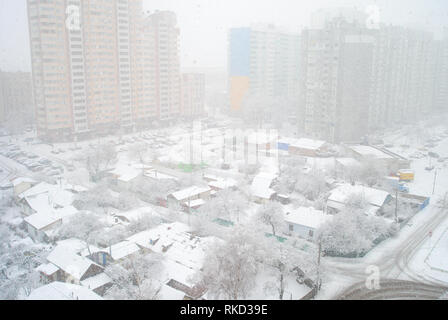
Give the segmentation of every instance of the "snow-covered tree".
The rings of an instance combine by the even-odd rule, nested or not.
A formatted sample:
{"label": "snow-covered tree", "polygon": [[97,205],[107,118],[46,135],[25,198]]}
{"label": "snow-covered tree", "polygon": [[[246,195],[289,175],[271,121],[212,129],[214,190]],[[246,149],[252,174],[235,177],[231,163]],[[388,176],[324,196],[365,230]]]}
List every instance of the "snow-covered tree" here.
{"label": "snow-covered tree", "polygon": [[96,238],[99,232],[106,226],[99,215],[95,213],[91,212],[81,212],[71,217],[69,221],[61,226],[58,231],[58,235],[60,239],[77,238],[83,240],[86,244],[87,248],[90,254],[90,244],[96,244],[97,240]]}
{"label": "snow-covered tree", "polygon": [[109,299],[115,300],[119,299],[124,300],[152,300],[157,299],[161,288],[161,284],[155,277],[160,274],[162,267],[162,257],[158,254],[153,253],[149,254],[138,254],[125,259],[124,261],[118,264],[113,264],[107,267],[105,272],[112,280],[113,284],[111,288],[106,292],[105,297]]}
{"label": "snow-covered tree", "polygon": [[269,281],[264,286],[266,291],[273,291],[277,293],[280,300],[286,299],[289,297],[284,297],[284,293],[288,286],[288,278],[295,278],[303,273],[305,276],[314,277],[316,270],[316,266],[317,260],[315,255],[297,249],[287,243],[271,242],[267,247],[266,245],[267,251],[265,264],[272,268],[275,277],[275,281]]}
{"label": "snow-covered tree", "polygon": [[221,299],[229,299],[233,300],[244,299],[248,295],[255,285],[255,279],[258,269],[258,260],[260,256],[260,250],[259,245],[248,229],[238,227],[233,230],[231,239],[224,243],[220,243],[213,247],[209,248],[204,261],[203,271],[200,275],[200,282],[208,291],[212,298]]}
{"label": "snow-covered tree", "polygon": [[105,213],[107,213],[107,208],[113,207],[118,209],[119,205],[119,200],[113,195],[111,191],[106,184],[102,183],[97,186],[87,191],[79,193],[75,198],[74,202],[74,206],[79,210],[91,210],[93,211],[99,208]]}
{"label": "snow-covered tree", "polygon": [[111,168],[112,165],[116,162],[117,158],[117,152],[114,146],[109,144],[103,144],[97,146],[89,151],[86,156],[86,167],[89,172],[90,176],[93,181],[97,181],[100,177],[99,178],[100,173],[106,170]]}
{"label": "snow-covered tree", "polygon": [[276,231],[278,231],[284,224],[284,215],[282,206],[276,202],[271,201],[263,205],[256,211],[255,219],[264,224],[268,225],[272,230],[273,235],[276,235]]}
{"label": "snow-covered tree", "polygon": [[333,219],[324,224],[319,231],[319,236],[322,242],[322,249],[329,254],[345,255],[350,254],[358,255],[366,252],[373,247],[378,239],[390,236],[393,233],[392,226],[380,217],[372,216],[368,216],[364,214],[363,210],[356,210],[349,208],[334,216]]}

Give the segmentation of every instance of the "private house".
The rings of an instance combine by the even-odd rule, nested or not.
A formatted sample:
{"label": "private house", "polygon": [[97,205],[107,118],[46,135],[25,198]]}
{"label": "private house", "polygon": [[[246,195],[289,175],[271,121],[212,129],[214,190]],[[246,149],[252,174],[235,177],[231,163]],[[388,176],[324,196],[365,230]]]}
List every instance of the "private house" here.
{"label": "private house", "polygon": [[143,207],[135,209],[129,211],[116,213],[114,216],[119,219],[119,221],[125,224],[128,224],[132,222],[137,222],[143,219],[151,218],[158,219],[156,218],[161,218],[159,214],[151,207]]}
{"label": "private house", "polygon": [[112,280],[110,277],[103,272],[91,277],[81,281],[81,285],[87,288],[97,294],[101,296],[103,296],[108,289],[113,285]]}
{"label": "private house", "polygon": [[360,162],[354,158],[351,158],[348,157],[344,158],[336,158],[335,161],[335,171],[337,178],[343,179],[347,181],[354,182],[355,182],[355,178],[356,174],[360,170],[362,166]]}
{"label": "private house", "polygon": [[59,268],[55,266],[55,265],[51,263],[46,263],[48,264],[43,264],[36,268],[36,272],[37,271],[40,273],[41,277],[41,281],[45,283],[50,283],[58,280],[58,274]]}
{"label": "private house", "polygon": [[220,178],[220,179],[208,182],[208,186],[213,190],[217,192],[218,192],[225,189],[235,189],[237,185],[237,181],[233,179],[229,178]]}
{"label": "private house", "polygon": [[108,262],[111,258],[114,263],[126,258],[128,258],[135,254],[139,253],[142,249],[133,242],[126,240],[125,240],[108,247],[106,250],[109,260],[108,258]]}
{"label": "private house", "polygon": [[33,214],[24,218],[27,230],[31,238],[36,242],[48,242],[51,237],[51,231],[56,227],[60,225],[74,215],[78,213],[77,209],[71,206],[58,209],[43,207],[41,209],[37,209],[37,212]]}
{"label": "private house", "polygon": [[87,258],[77,254],[66,246],[62,245],[58,245],[47,257],[47,261],[59,268],[56,274],[57,281],[62,281],[74,284],[81,284],[82,281],[90,277],[94,276],[103,272],[104,268]]}
{"label": "private house", "polygon": [[114,170],[109,171],[108,175],[110,178],[111,185],[116,187],[121,190],[128,190],[137,179],[143,175],[144,169],[135,166],[119,163]]}
{"label": "private house", "polygon": [[316,240],[316,232],[319,227],[332,218],[332,216],[325,214],[322,210],[317,210],[311,207],[300,207],[287,213],[285,217],[285,221],[287,226],[287,233],[291,236],[298,236],[304,239],[312,241]]}
{"label": "private house", "polygon": [[294,139],[290,142],[288,149],[290,155],[295,155],[306,156],[310,157],[325,156],[328,152],[329,148],[329,144],[324,141],[320,140],[315,140],[304,138]]}
{"label": "private house", "polygon": [[103,300],[103,298],[91,290],[83,286],[56,281],[45,285],[33,290],[26,300]]}
{"label": "private house", "polygon": [[191,186],[191,187],[181,190],[175,192],[169,195],[168,194],[167,200],[176,202],[182,205],[189,202],[190,202],[191,205],[191,201],[200,199],[204,200],[208,200],[210,198],[210,194],[212,190],[209,186],[205,187]]}
{"label": "private house", "polygon": [[273,183],[277,176],[270,173],[261,172],[256,176],[255,176],[250,187],[251,192],[253,200],[258,203],[264,203],[268,201],[273,199],[276,193],[271,187]]}
{"label": "private house", "polygon": [[61,208],[72,205],[74,198],[74,194],[70,191],[62,188],[58,185],[49,184],[45,182],[42,182],[17,195],[17,202],[21,207],[22,213],[26,216],[45,210],[49,210],[53,208]]}
{"label": "private house", "polygon": [[169,180],[178,181],[178,178],[174,176],[167,174],[151,168],[152,169],[146,169],[144,172],[143,177],[150,180],[154,180],[158,181],[163,180]]}
{"label": "private house", "polygon": [[149,230],[144,231],[127,238],[127,240],[133,242],[139,246],[146,249],[151,252],[162,254],[165,258],[163,261],[164,266],[163,271],[158,274],[158,281],[172,289],[163,289],[168,290],[166,298],[174,295],[179,295],[186,299],[199,299],[205,294],[205,289],[194,282],[193,277],[202,268],[204,261],[207,248],[213,243],[217,241],[223,241],[213,237],[198,237],[190,233],[190,227],[182,223],[174,222],[175,223],[163,224]]}
{"label": "private house", "polygon": [[347,144],[343,145],[347,153],[348,154],[356,159],[361,162],[365,162],[372,161],[379,163],[383,165],[388,169],[390,174],[394,174],[400,169],[410,169],[410,161],[402,156],[401,156],[386,149],[368,145],[351,145]]}
{"label": "private house", "polygon": [[336,214],[343,210],[349,202],[357,197],[360,200],[364,201],[367,206],[364,209],[366,214],[373,215],[380,213],[384,205],[388,203],[393,197],[386,191],[363,186],[362,185],[340,184],[339,186],[332,190],[327,200],[327,213],[332,214]]}
{"label": "private house", "polygon": [[29,189],[33,186],[37,184],[38,182],[33,179],[25,177],[18,177],[10,181],[13,187],[14,192],[14,196],[16,197],[23,192]]}

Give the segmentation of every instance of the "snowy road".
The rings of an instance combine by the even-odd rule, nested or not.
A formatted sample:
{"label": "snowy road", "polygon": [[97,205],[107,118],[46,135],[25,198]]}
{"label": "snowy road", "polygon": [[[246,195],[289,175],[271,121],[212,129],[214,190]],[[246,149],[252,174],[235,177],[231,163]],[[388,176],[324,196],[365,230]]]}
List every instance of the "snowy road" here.
{"label": "snowy road", "polygon": [[[424,170],[428,163],[428,158],[413,160],[411,166],[416,172],[416,180],[409,185],[412,193],[429,196],[431,197],[430,205],[413,217],[409,223],[401,229],[397,237],[388,239],[382,242],[364,257],[356,259],[325,257],[325,270],[327,277],[327,289],[319,293],[318,299],[336,299],[347,294],[346,290],[353,285],[361,285],[365,290],[370,291],[365,288],[365,281],[369,275],[366,271],[369,266],[379,267],[380,277],[385,284],[391,281],[405,280],[413,282],[416,287],[426,285],[437,287],[448,287],[448,282],[441,281],[448,277],[436,279],[423,268],[424,260],[427,246],[432,246],[430,234],[438,234],[445,230],[448,216],[448,210],[441,208],[438,203],[448,190],[448,171],[445,164],[433,161],[438,171],[436,180],[434,170],[430,171]],[[443,156],[448,155],[448,139],[444,138],[433,150]],[[392,288],[386,296],[392,299]],[[404,294],[397,289],[397,298]],[[414,151],[412,149],[407,151],[406,157]],[[392,150],[404,154],[403,150]],[[397,145],[399,141],[390,141]],[[371,295],[365,294],[366,299]],[[372,297],[376,295],[372,293]]]}
{"label": "snowy road", "polygon": [[352,286],[338,298],[341,300],[388,300],[398,299],[402,300],[406,299],[431,300],[437,299],[446,292],[448,288],[409,281],[385,279],[381,282],[380,289],[372,290],[367,289],[364,282],[358,283]]}

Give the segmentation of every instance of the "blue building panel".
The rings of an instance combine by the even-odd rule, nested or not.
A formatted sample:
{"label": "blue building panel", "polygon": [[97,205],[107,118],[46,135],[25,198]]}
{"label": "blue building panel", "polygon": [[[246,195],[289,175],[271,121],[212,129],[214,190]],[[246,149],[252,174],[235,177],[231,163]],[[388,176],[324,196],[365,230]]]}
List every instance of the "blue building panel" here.
{"label": "blue building panel", "polygon": [[284,143],[278,142],[278,150],[282,150],[287,151],[289,150],[289,145],[288,143]]}
{"label": "blue building panel", "polygon": [[251,32],[250,28],[235,28],[230,30],[230,47],[229,66],[229,70],[230,76],[250,76],[250,36]]}

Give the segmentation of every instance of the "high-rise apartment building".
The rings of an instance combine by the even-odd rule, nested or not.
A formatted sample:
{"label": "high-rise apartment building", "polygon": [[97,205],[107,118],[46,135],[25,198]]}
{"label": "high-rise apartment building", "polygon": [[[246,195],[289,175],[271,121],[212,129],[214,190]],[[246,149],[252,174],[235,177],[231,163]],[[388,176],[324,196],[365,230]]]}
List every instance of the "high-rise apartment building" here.
{"label": "high-rise apartment building", "polygon": [[34,119],[33,110],[31,78],[31,74],[27,72],[4,72],[0,71],[0,123],[6,121],[16,121],[19,119],[23,120],[23,124],[32,124]]}
{"label": "high-rise apartment building", "polygon": [[126,131],[151,125],[152,121],[171,119],[180,112],[180,88],[179,35],[174,12],[157,12],[146,17],[142,12],[142,0],[28,0],[28,12],[37,128],[39,136],[56,137],[69,137],[89,135],[89,133]]}
{"label": "high-rise apartment building", "polygon": [[373,41],[372,32],[355,21],[350,23],[341,18],[336,18],[326,23],[323,29],[309,29],[302,32],[301,74],[302,78],[302,114],[300,118],[304,133],[309,137],[326,140],[332,142],[348,141],[358,139],[367,132],[370,87],[373,47]]}
{"label": "high-rise apartment building", "polygon": [[191,118],[199,116],[203,116],[205,112],[205,74],[199,73],[182,73],[182,82],[181,89],[182,93],[181,97],[182,109],[182,116],[187,118]]}
{"label": "high-rise apartment building", "polygon": [[437,48],[436,53],[436,72],[434,88],[434,109],[438,111],[444,111],[448,110],[448,28],[445,28],[442,39],[436,43]]}
{"label": "high-rise apartment building", "polygon": [[434,90],[438,48],[429,32],[393,26],[382,26],[375,34],[374,52],[373,56],[371,98],[369,109],[369,124],[370,130],[387,127],[394,123],[404,123],[408,121],[416,121],[418,117],[431,111],[434,105]]}
{"label": "high-rise apartment building", "polygon": [[299,57],[300,39],[299,34],[290,33],[281,31],[273,26],[261,26],[229,29],[228,71],[229,76],[228,85],[231,111],[241,111],[245,100],[250,96],[267,97],[278,97],[291,98],[298,95],[299,81]]}
{"label": "high-rise apartment building", "polygon": [[180,32],[177,23],[176,15],[172,12],[168,11],[157,11],[145,19],[145,36],[152,40],[151,47],[151,53],[153,57],[154,86],[155,102],[157,113],[157,118],[163,121],[170,121],[175,119],[180,115],[181,109],[180,95],[181,93],[180,85],[181,85],[179,44],[180,40],[179,36]]}

